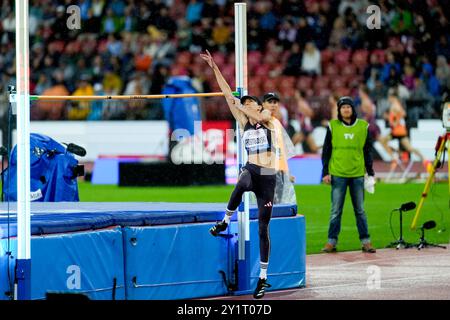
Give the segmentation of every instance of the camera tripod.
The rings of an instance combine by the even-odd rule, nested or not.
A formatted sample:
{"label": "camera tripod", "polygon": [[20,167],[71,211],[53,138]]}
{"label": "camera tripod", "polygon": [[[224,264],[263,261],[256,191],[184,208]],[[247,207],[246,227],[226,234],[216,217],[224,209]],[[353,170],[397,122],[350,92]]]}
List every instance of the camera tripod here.
{"label": "camera tripod", "polygon": [[[431,171],[425,185],[424,191],[423,192],[419,203],[413,220],[411,225],[411,229],[416,229],[417,222],[422,208],[431,186],[435,173],[438,168],[442,168],[444,166],[445,156],[445,152],[448,151],[448,145],[450,141],[450,129],[448,127],[447,132],[443,135],[438,138],[435,149],[436,151],[436,156],[434,161],[432,167]],[[449,184],[449,209],[450,207],[450,165],[448,166],[449,174],[448,180]]]}

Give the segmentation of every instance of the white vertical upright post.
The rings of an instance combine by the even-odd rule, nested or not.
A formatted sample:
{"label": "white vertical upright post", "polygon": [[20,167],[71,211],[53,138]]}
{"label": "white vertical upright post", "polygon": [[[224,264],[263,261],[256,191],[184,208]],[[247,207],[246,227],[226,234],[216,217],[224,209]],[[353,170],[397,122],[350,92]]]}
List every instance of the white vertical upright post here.
{"label": "white vertical upright post", "polygon": [[[250,289],[250,240],[249,217],[249,195],[247,191],[244,195],[243,204],[240,205],[238,211],[238,273],[238,291],[244,292]],[[237,90],[241,96],[246,95],[248,90],[247,69],[247,22],[246,15],[247,7],[246,3],[235,3],[235,61],[236,83]],[[247,160],[247,155],[242,144],[239,123],[236,123],[237,149],[237,161],[238,173]]]}
{"label": "white vertical upright post", "polygon": [[15,0],[16,37],[15,41],[16,47],[16,69],[17,133],[17,236],[18,246],[16,266],[15,298],[21,300],[29,300],[31,297],[31,277],[30,222],[30,134],[29,130],[30,122],[29,77],[29,34],[28,11],[28,0]]}

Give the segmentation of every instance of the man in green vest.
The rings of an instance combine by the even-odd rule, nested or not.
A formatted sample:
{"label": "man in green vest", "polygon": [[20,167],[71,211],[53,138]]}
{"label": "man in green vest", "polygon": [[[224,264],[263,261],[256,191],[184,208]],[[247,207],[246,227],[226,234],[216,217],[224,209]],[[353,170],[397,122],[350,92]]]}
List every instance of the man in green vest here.
{"label": "man in green vest", "polygon": [[358,230],[363,252],[373,253],[377,252],[371,245],[366,216],[364,209],[364,177],[366,172],[373,182],[374,172],[372,166],[373,162],[371,152],[372,144],[368,129],[369,124],[364,120],[358,118],[352,98],[344,96],[337,101],[338,118],[330,121],[323,147],[322,156],[323,170],[322,175],[324,183],[331,184],[331,195],[332,201],[331,214],[328,235],[328,241],[322,251],[329,253],[337,251],[336,247],[341,225],[341,220],[347,188],[349,188]]}

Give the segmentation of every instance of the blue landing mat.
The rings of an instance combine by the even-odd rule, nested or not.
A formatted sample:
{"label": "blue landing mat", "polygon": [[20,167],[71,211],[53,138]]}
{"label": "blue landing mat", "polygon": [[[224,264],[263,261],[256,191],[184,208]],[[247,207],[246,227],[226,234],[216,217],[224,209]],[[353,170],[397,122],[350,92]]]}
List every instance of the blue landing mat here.
{"label": "blue landing mat", "polygon": [[[92,202],[50,202],[46,203],[31,203],[31,235],[38,235],[93,230],[116,226],[145,226],[189,223],[212,222],[222,219],[226,203],[182,203],[140,202],[108,202],[104,203]],[[297,215],[297,207],[293,205],[274,205],[272,217],[288,217]],[[7,237],[8,222],[7,215],[7,203],[0,203],[0,239]],[[17,235],[16,215],[17,209],[16,203],[10,203],[10,219],[9,234],[12,238]],[[250,219],[257,219],[257,208],[256,205],[250,207]]]}

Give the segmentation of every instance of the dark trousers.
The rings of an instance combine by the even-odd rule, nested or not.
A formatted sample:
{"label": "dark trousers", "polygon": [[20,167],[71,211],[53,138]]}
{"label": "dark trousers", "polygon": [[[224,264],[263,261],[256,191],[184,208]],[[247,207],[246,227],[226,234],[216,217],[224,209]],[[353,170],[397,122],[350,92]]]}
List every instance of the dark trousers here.
{"label": "dark trousers", "polygon": [[242,200],[242,196],[244,192],[250,191],[254,192],[257,199],[259,228],[260,252],[261,262],[269,262],[270,246],[269,223],[271,218],[276,180],[275,172],[265,169],[251,163],[247,163],[241,170],[237,184],[231,195],[227,209],[234,212],[238,207]]}

